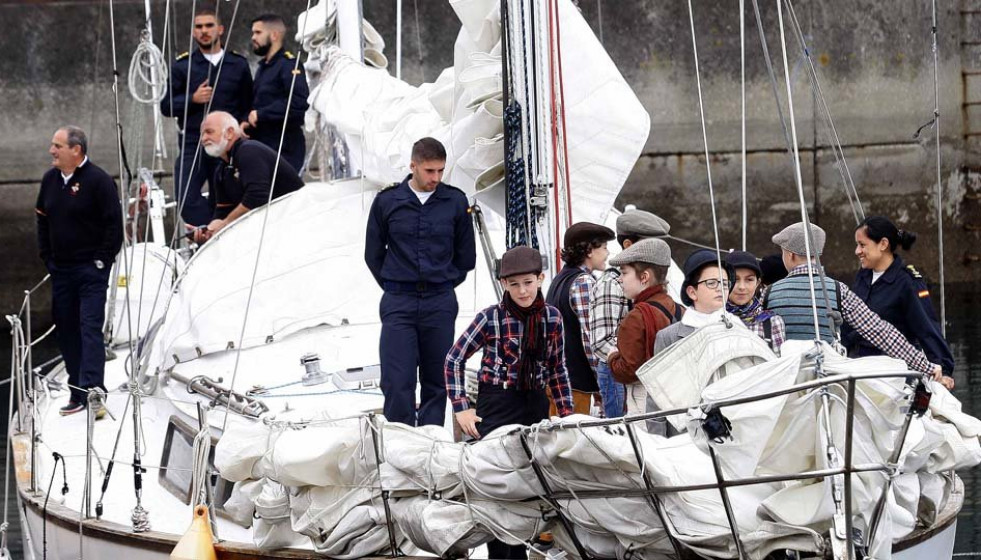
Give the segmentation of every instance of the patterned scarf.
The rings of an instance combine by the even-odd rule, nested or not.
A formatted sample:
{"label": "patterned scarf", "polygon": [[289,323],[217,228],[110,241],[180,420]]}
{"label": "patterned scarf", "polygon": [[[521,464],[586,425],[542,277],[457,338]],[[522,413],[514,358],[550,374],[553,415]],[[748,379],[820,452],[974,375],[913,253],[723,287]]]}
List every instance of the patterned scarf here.
{"label": "patterned scarf", "polygon": [[751,326],[756,323],[764,321],[773,316],[773,312],[762,310],[762,296],[758,294],[749,303],[742,305],[736,305],[728,301],[726,304],[726,310],[730,313],[740,318],[747,326]]}
{"label": "patterned scarf", "polygon": [[509,293],[505,292],[503,302],[507,312],[523,323],[523,340],[522,338],[520,365],[518,380],[518,389],[523,391],[543,388],[537,386],[536,377],[537,364],[544,361],[546,343],[544,319],[545,299],[540,289],[536,298],[529,307],[523,308],[512,300]]}

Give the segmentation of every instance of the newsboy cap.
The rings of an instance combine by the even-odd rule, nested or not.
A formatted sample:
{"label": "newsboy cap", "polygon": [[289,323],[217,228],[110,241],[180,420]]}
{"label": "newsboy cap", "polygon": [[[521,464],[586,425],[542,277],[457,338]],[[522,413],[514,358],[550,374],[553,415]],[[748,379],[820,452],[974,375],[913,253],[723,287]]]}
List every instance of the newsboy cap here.
{"label": "newsboy cap", "polygon": [[[708,266],[717,266],[720,260],[716,252],[708,249],[698,249],[689,255],[684,263],[683,270],[685,277],[680,290],[681,299],[683,304],[690,307],[694,302],[687,293],[688,286],[696,287],[702,270]],[[734,268],[723,258],[721,261],[728,285],[726,289],[726,293],[730,292],[733,285],[734,275]]]}
{"label": "newsboy cap", "polygon": [[639,240],[610,260],[610,265],[617,266],[640,262],[660,266],[669,266],[671,263],[671,252],[670,248],[666,242],[660,239],[652,238]]}
{"label": "newsboy cap", "polygon": [[743,268],[751,269],[756,273],[757,277],[762,277],[762,269],[759,260],[751,253],[744,251],[732,251],[726,255],[724,261],[734,269]]}
{"label": "newsboy cap", "polygon": [[618,235],[629,236],[636,236],[644,238],[664,236],[668,234],[670,230],[670,226],[665,220],[654,214],[643,210],[631,209],[618,216],[616,222],[616,230]]}
{"label": "newsboy cap", "polygon": [[[781,248],[797,255],[806,256],[805,231],[803,222],[798,222],[787,227],[772,237],[772,242]],[[822,254],[826,239],[826,234],[824,230],[817,225],[811,224],[811,235],[813,242],[811,249],[811,256]]]}
{"label": "newsboy cap", "polygon": [[577,243],[584,242],[598,241],[602,242],[614,240],[617,236],[612,230],[604,226],[588,222],[579,222],[570,226],[566,231],[564,235],[563,243],[565,247],[569,247]]}
{"label": "newsboy cap", "polygon": [[498,277],[501,279],[523,274],[540,274],[543,268],[542,263],[542,255],[536,250],[527,246],[521,245],[513,248],[505,252],[501,258]]}

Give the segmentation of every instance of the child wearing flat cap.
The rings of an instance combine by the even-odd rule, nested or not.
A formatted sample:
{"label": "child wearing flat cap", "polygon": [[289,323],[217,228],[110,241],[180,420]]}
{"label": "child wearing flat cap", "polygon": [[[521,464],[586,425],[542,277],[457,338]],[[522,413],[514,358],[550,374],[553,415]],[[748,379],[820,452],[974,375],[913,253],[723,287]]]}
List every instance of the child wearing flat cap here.
{"label": "child wearing flat cap", "polygon": [[608,354],[608,363],[614,378],[626,386],[626,406],[628,415],[646,412],[646,390],[636,376],[637,369],[652,357],[654,345],[658,332],[679,320],[684,312],[684,308],[676,303],[665,291],[668,268],[671,262],[670,247],[661,239],[644,239],[633,244],[611,260],[611,265],[621,267],[622,273],[620,280],[624,295],[634,301],[634,307],[621,322],[617,335],[617,349]]}
{"label": "child wearing flat cap", "polygon": [[[556,308],[545,303],[540,289],[543,281],[541,253],[527,246],[518,246],[508,251],[502,256],[499,275],[505,293],[502,301],[479,312],[471,324],[458,339],[447,355],[444,368],[447,391],[457,419],[464,433],[478,439],[503,425],[514,424],[530,425],[548,418],[550,396],[557,406],[559,416],[566,416],[573,412],[571,391],[564,358],[563,327],[561,315]],[[470,407],[465,385],[465,365],[468,358],[482,348],[483,354],[479,376],[479,387],[475,411]]]}
{"label": "child wearing flat cap", "polygon": [[589,222],[579,222],[569,227],[565,232],[562,253],[563,268],[553,279],[545,301],[559,310],[564,326],[566,365],[573,392],[574,409],[577,414],[590,414],[593,398],[601,406],[602,402],[597,376],[598,360],[593,351],[589,321],[591,292],[596,282],[592,274],[594,270],[604,270],[609,252],[606,244],[615,238],[615,233],[609,228]]}

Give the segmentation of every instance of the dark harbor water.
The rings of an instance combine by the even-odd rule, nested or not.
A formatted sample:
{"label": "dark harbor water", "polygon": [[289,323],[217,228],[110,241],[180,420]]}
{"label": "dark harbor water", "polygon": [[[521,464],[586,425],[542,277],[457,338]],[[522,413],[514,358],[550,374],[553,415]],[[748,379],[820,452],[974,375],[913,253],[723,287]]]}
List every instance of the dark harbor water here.
{"label": "dark harbor water", "polygon": [[[955,378],[957,385],[954,393],[963,403],[965,412],[981,417],[981,320],[981,291],[970,285],[955,285],[947,290],[948,336],[956,362]],[[959,516],[955,552],[970,556],[964,553],[981,552],[981,466],[958,473],[964,481],[965,491],[964,506]],[[6,498],[9,514],[8,545],[12,559],[24,558],[16,499],[11,481],[11,494]],[[52,340],[47,340],[35,348],[34,359],[36,364],[55,356],[57,351]],[[10,347],[10,338],[7,330],[0,338],[0,359],[9,365]],[[0,388],[0,403],[7,403],[8,387],[5,383]],[[7,417],[5,412],[0,420],[5,435]],[[0,377],[9,378],[9,371],[5,369]],[[0,452],[0,465],[5,459],[5,455]],[[35,321],[42,321],[40,317],[35,317]]]}

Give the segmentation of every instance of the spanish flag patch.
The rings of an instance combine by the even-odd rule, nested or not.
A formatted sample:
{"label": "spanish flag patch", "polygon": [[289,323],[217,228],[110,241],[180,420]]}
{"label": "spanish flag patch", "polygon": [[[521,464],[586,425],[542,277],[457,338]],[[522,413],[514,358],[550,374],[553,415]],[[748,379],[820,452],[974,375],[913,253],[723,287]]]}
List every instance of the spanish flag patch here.
{"label": "spanish flag patch", "polygon": [[929,297],[930,293],[929,290],[921,290],[917,293],[920,298],[924,298]]}

